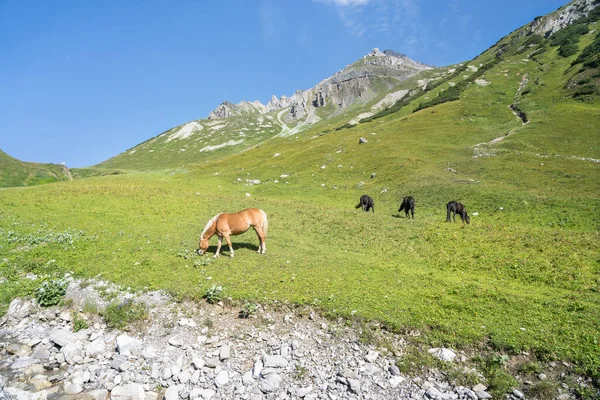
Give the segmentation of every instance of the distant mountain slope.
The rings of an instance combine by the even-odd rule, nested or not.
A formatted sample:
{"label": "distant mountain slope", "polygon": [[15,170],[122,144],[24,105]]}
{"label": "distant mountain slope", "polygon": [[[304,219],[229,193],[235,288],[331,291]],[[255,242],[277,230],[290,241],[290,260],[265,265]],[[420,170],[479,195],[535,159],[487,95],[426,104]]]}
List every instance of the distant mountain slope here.
{"label": "distant mountain slope", "polygon": [[98,165],[101,168],[115,168],[143,170],[174,168],[193,163],[199,163],[245,150],[277,135],[284,136],[302,131],[322,120],[331,119],[364,106],[386,95],[403,82],[421,72],[431,70],[431,66],[416,62],[401,54],[391,51],[382,52],[376,49],[359,60],[319,83],[313,88],[304,91],[300,90],[290,97],[273,97],[265,106],[258,101],[235,104],[226,101],[221,104],[205,119],[188,122],[163,133]]}
{"label": "distant mountain slope", "polygon": [[28,162],[21,161],[12,157],[0,150],[0,187],[29,186],[66,180],[72,179],[69,169],[63,165]]}

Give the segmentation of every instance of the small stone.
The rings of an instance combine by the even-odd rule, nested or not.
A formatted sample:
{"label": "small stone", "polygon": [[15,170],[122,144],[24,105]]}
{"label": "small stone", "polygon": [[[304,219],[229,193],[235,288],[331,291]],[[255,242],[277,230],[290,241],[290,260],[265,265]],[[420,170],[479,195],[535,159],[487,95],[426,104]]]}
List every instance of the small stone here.
{"label": "small stone", "polygon": [[425,393],[426,396],[431,399],[435,399],[433,400],[440,398],[442,394],[439,390],[434,387],[430,387]]}
{"label": "small stone", "polygon": [[267,367],[271,367],[278,368],[285,367],[288,365],[288,361],[283,356],[279,355],[273,355],[271,356],[265,356],[263,362],[264,360],[264,366]]}
{"label": "small stone", "polygon": [[542,373],[541,372],[538,376],[539,379],[542,380],[546,380],[547,378],[546,374]]}
{"label": "small stone", "polygon": [[488,388],[486,386],[480,383],[471,388],[475,392],[484,391]]}
{"label": "small stone", "polygon": [[393,365],[389,367],[388,370],[389,371],[391,375],[395,376],[399,376],[400,375],[400,371],[398,367],[395,365]]}
{"label": "small stone", "polygon": [[197,370],[198,370],[202,369],[205,365],[205,364],[204,360],[200,357],[195,357],[194,359],[193,357],[192,363]]}
{"label": "small stone", "polygon": [[171,337],[170,339],[169,337],[168,343],[172,346],[176,347],[180,347],[184,344],[183,343],[179,338],[175,337]]}
{"label": "small stone", "polygon": [[143,355],[144,359],[148,360],[156,358],[157,356],[155,349],[151,346],[148,346],[144,348],[142,352],[142,357]]}
{"label": "small stone", "polygon": [[429,353],[436,358],[446,362],[452,362],[456,357],[456,353],[453,351],[449,349],[445,348],[433,348],[428,350]]}
{"label": "small stone", "polygon": [[347,379],[348,386],[350,390],[351,391],[358,394],[360,390],[361,384],[360,386],[360,381],[357,379]]}
{"label": "small stone", "polygon": [[122,334],[117,337],[116,342],[117,352],[122,355],[127,356],[133,355],[138,353],[142,345],[142,342],[125,334]]}
{"label": "small stone", "polygon": [[210,389],[203,389],[200,391],[200,395],[203,400],[210,400],[216,393],[214,390]]}
{"label": "small stone", "polygon": [[179,389],[177,385],[171,385],[166,391],[164,395],[164,400],[179,400]]}
{"label": "small stone", "polygon": [[397,387],[399,385],[405,381],[405,378],[404,378],[400,376],[392,376],[389,380],[390,386],[393,388]]}
{"label": "small stone", "polygon": [[252,375],[254,379],[258,379],[260,376],[261,372],[263,368],[263,364],[260,360],[255,362],[252,371]]}
{"label": "small stone", "polygon": [[191,378],[191,374],[186,370],[186,371],[181,372],[177,377],[180,383],[185,384],[189,382]]}
{"label": "small stone", "polygon": [[251,370],[247,372],[242,376],[242,383],[245,385],[250,385],[252,384],[254,380],[252,372],[252,370]]}
{"label": "small stone", "polygon": [[264,379],[259,382],[259,389],[264,393],[270,393],[274,392],[278,390],[281,384],[282,380],[281,376],[277,374],[270,374]]}
{"label": "small stone", "polygon": [[77,336],[69,331],[65,330],[56,330],[49,333],[49,339],[54,343],[60,347],[63,347],[70,343],[77,341]]}
{"label": "small stone", "polygon": [[146,395],[142,385],[135,383],[130,383],[128,384],[115,386],[111,392],[111,400],[145,400]]}
{"label": "small stone", "polygon": [[514,390],[512,391],[514,392],[512,392],[514,396],[520,399],[523,399],[524,398],[524,394],[520,391],[516,389]]}
{"label": "small stone", "polygon": [[219,364],[219,360],[216,358],[207,358],[205,362],[205,365],[210,368],[216,368]]}
{"label": "small stone", "polygon": [[230,358],[230,346],[228,345],[222,345],[219,352],[219,358],[221,362]]}
{"label": "small stone", "polygon": [[305,398],[307,395],[313,391],[313,386],[311,385],[308,386],[303,388],[298,388],[298,390],[296,392],[297,396],[301,398]]}
{"label": "small stone", "polygon": [[227,371],[223,370],[224,371],[219,372],[217,376],[215,378],[215,385],[219,388],[225,386],[229,381],[229,375]]}
{"label": "small stone", "polygon": [[478,391],[477,393],[476,391],[477,398],[480,400],[484,400],[491,399],[492,397],[490,394],[485,391]]}
{"label": "small stone", "polygon": [[298,340],[292,340],[291,345],[292,350],[296,350],[298,349],[300,345]]}
{"label": "small stone", "polygon": [[82,385],[78,382],[64,381],[63,386],[64,393],[70,395],[75,395],[82,392],[84,390],[83,389]]}
{"label": "small stone", "polygon": [[372,363],[379,357],[379,353],[377,351],[369,350],[366,356],[365,355],[365,360],[371,363]]}

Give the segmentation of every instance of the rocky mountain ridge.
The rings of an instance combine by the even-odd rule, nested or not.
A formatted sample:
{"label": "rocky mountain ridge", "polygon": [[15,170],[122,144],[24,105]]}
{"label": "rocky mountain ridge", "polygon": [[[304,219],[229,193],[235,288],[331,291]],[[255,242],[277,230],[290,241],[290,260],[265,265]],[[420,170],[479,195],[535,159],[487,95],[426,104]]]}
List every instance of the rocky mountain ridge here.
{"label": "rocky mountain ridge", "polygon": [[278,98],[274,95],[265,106],[259,100],[251,102],[243,101],[237,104],[225,101],[209,114],[208,119],[218,119],[255,113],[263,114],[288,108],[288,112],[283,119],[287,123],[293,123],[303,119],[310,123],[320,120],[315,110],[329,106],[331,113],[326,116],[336,115],[336,110],[348,107],[359,101],[365,103],[377,95],[379,91],[375,89],[373,84],[375,80],[384,80],[384,88],[388,89],[419,72],[433,67],[413,60],[403,54],[390,50],[380,51],[377,47],[373,50],[354,63],[347,66],[330,77],[326,78],[310,89],[297,91],[290,97],[284,95]]}
{"label": "rocky mountain ridge", "polygon": [[600,4],[600,0],[576,0],[560,8],[555,12],[545,16],[537,17],[531,23],[526,31],[527,34],[539,34],[547,37],[571,24],[577,20],[588,15],[588,13]]}

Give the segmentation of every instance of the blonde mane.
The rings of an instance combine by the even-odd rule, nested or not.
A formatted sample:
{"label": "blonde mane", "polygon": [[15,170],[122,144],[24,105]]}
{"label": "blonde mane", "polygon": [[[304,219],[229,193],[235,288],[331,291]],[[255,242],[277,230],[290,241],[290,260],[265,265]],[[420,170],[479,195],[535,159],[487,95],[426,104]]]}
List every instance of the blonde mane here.
{"label": "blonde mane", "polygon": [[216,215],[208,221],[205,227],[201,233],[200,237],[201,239],[205,236],[204,235],[209,228],[215,223],[217,219],[222,213],[220,213]]}

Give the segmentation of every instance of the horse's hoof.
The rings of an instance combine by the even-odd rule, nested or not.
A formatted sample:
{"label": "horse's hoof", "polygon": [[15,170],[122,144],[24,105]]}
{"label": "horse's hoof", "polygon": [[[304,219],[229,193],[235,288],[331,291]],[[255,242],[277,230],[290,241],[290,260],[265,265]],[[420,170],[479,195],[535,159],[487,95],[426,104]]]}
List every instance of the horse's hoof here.
{"label": "horse's hoof", "polygon": [[219,258],[219,255],[215,254],[212,258],[216,259]]}
{"label": "horse's hoof", "polygon": [[232,253],[230,256],[230,258],[234,258],[235,254]]}

